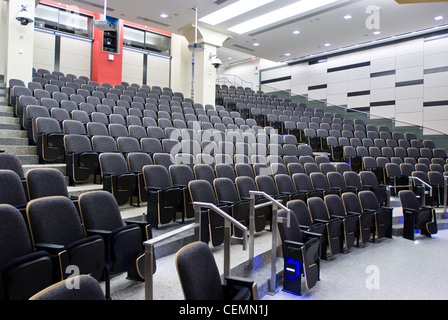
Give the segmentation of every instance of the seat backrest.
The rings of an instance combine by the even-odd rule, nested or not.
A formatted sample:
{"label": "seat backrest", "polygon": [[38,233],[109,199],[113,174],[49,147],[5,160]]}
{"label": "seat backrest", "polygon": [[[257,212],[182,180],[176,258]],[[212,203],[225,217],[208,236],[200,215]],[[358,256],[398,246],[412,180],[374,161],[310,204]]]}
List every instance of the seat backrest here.
{"label": "seat backrest", "polygon": [[207,180],[197,179],[196,180],[190,181],[188,185],[189,190],[191,198],[193,202],[202,202],[214,204],[217,204],[217,200],[212,186]]}
{"label": "seat backrest", "polygon": [[173,185],[185,186],[189,186],[188,185],[189,182],[195,179],[193,170],[192,169],[189,165],[183,164],[174,164],[176,165],[171,165],[169,168],[169,173]]}
{"label": "seat backrest", "polygon": [[235,186],[232,180],[224,177],[225,178],[218,178],[214,179],[213,184],[218,201],[219,202],[224,201],[237,202],[239,199],[237,191]]}
{"label": "seat backrest", "polygon": [[12,170],[13,171],[22,179],[24,178],[24,173],[22,164],[18,156],[14,154],[4,152],[6,153],[0,153],[0,169]]}
{"label": "seat backrest", "polygon": [[162,165],[154,164],[152,165],[147,165],[142,168],[142,171],[145,185],[147,189],[152,188],[166,188],[172,186],[171,179],[169,175],[168,169]]}
{"label": "seat backrest", "polygon": [[224,299],[220,275],[213,255],[208,245],[203,242],[194,242],[194,243],[187,245],[177,252],[176,257],[176,267],[184,294],[186,300],[203,300],[207,299],[220,300]]}
{"label": "seat backrest", "polygon": [[141,150],[140,144],[138,140],[136,138],[132,137],[118,137],[117,140],[117,146],[119,151],[123,153],[136,152],[140,152]]}
{"label": "seat backrest", "polygon": [[152,165],[153,163],[151,156],[147,153],[141,152],[132,152],[128,154],[127,154],[126,158],[129,168],[130,172],[142,172],[142,168],[146,165]]}
{"label": "seat backrest", "polygon": [[93,150],[94,151],[99,153],[108,152],[118,152],[118,148],[116,142],[116,141],[113,137],[109,136],[94,135],[91,139]]}
{"label": "seat backrest", "polygon": [[235,168],[236,176],[238,177],[243,176],[247,176],[253,178],[251,179],[255,179],[255,174],[253,170],[252,166],[246,163],[237,163],[235,164]]}
{"label": "seat backrest", "polygon": [[170,166],[171,165],[175,163],[175,160],[173,155],[171,154],[160,152],[158,153],[154,153],[153,156],[153,163],[156,164],[163,165],[168,170]]}
{"label": "seat backrest", "polygon": [[118,175],[124,173],[128,173],[129,171],[126,161],[123,155],[119,153],[108,152],[104,152],[99,155],[99,160],[101,172],[102,176],[110,174]]}
{"label": "seat backrest", "polygon": [[298,191],[302,190],[309,191],[313,190],[313,187],[310,178],[307,174],[303,173],[294,173],[292,177],[296,190]]}
{"label": "seat backrest", "polygon": [[329,189],[329,185],[328,181],[326,177],[323,173],[318,172],[314,172],[310,174],[310,179],[314,189],[322,189],[326,190]]}
{"label": "seat backrest", "polygon": [[[56,300],[61,301],[78,300],[106,300],[105,295],[102,290],[101,286],[96,279],[89,275],[80,275],[78,276],[70,277],[70,278],[56,283],[53,285],[41,291],[30,298],[30,300]],[[73,290],[68,284],[68,282],[73,282],[79,283],[79,289]]]}
{"label": "seat backrest", "polygon": [[123,226],[119,205],[114,197],[110,192],[104,191],[93,191],[91,192],[87,192],[80,195],[78,200],[80,212],[84,230],[95,229],[113,231]]}
{"label": "seat backrest", "polygon": [[358,197],[355,193],[347,192],[348,193],[344,193],[340,196],[342,201],[346,212],[353,212],[360,213],[363,211]]}
{"label": "seat backrest", "polygon": [[370,171],[361,171],[359,174],[362,184],[363,185],[375,186],[378,185],[378,180],[375,174],[376,173],[374,173]]}
{"label": "seat backrest", "polygon": [[217,178],[226,177],[232,180],[233,181],[235,181],[236,177],[236,175],[234,169],[230,164],[220,163],[215,165],[215,170],[216,176]]}
{"label": "seat backrest", "polygon": [[4,204],[0,204],[0,219],[2,222],[0,225],[0,270],[2,270],[5,265],[12,260],[28,254],[33,250],[26,223],[20,211],[11,205]]}
{"label": "seat backrest", "polygon": [[329,215],[328,210],[323,199],[319,197],[312,197],[307,199],[307,204],[312,217],[313,217],[313,221],[315,219],[327,220],[329,219]]}
{"label": "seat backrest", "polygon": [[359,201],[361,205],[361,207],[363,211],[370,210],[376,210],[380,209],[380,205],[376,196],[374,192],[370,191],[361,191],[358,195]]}
{"label": "seat backrest", "polygon": [[69,196],[65,178],[61,171],[51,168],[35,168],[27,171],[26,176],[26,182],[29,200],[45,197],[52,196],[62,196],[67,197]]}
{"label": "seat backrest", "polygon": [[[283,242],[287,240],[302,243],[303,241],[302,234],[300,230],[299,223],[295,214],[291,214],[290,217],[290,224],[288,227],[286,223],[279,223],[278,228],[282,242]],[[287,218],[288,213],[286,209],[282,209],[278,211],[278,216],[281,218]]]}
{"label": "seat backrest", "polygon": [[345,216],[346,214],[345,208],[341,198],[339,195],[331,194],[330,195],[326,195],[324,198],[325,206],[326,204],[330,216],[334,215],[341,216]]}
{"label": "seat backrest", "polygon": [[87,152],[91,152],[93,150],[92,147],[91,141],[88,137],[84,135],[71,134],[69,135],[64,135],[64,140],[65,150],[66,154],[75,153]]}
{"label": "seat backrest", "polygon": [[265,175],[259,175],[255,177],[255,181],[258,190],[264,192],[270,196],[274,196],[278,194],[278,191],[274,180],[271,176]]}
{"label": "seat backrest", "polygon": [[257,187],[256,186],[255,181],[252,177],[246,176],[237,176],[235,180],[235,186],[236,184],[238,194],[240,198],[241,199],[250,197],[250,195],[249,191],[257,191]]}
{"label": "seat backrest", "polygon": [[346,187],[346,183],[342,174],[338,172],[328,172],[327,175],[327,179],[328,183],[331,188],[344,188]]}
{"label": "seat backrest", "polygon": [[345,181],[346,186],[351,187],[359,187],[362,185],[361,182],[359,174],[355,172],[351,171],[347,171],[343,173],[343,177]]}
{"label": "seat backrest", "polygon": [[306,202],[301,200],[290,200],[292,201],[288,201],[286,205],[288,209],[292,210],[293,215],[295,216],[297,220],[300,225],[310,226],[312,223],[312,219]]}
{"label": "seat backrest", "polygon": [[402,190],[400,191],[399,192],[399,197],[402,208],[419,209],[420,207],[419,203],[414,192],[410,190]]}
{"label": "seat backrest", "polygon": [[31,200],[28,204],[27,209],[27,213],[33,244],[38,243],[52,243],[66,246],[74,242],[83,238],[84,234],[79,214],[73,202],[67,197],[56,196],[54,197],[48,197]]}
{"label": "seat backrest", "polygon": [[277,174],[274,176],[274,180],[276,184],[278,192],[281,193],[293,193],[296,191],[291,177],[287,174]]}
{"label": "seat backrest", "polygon": [[213,169],[210,165],[206,164],[198,164],[194,165],[193,169],[196,179],[199,179],[206,180],[212,185],[215,178],[215,173]]}

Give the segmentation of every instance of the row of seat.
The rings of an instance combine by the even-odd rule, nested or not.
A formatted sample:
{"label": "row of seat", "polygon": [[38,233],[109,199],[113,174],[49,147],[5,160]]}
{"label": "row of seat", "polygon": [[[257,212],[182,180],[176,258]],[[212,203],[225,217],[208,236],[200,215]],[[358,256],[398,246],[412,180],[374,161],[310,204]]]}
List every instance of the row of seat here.
{"label": "row of seat", "polygon": [[[10,300],[28,299],[32,295],[56,282],[71,276],[73,272],[90,275],[99,281],[106,281],[106,297],[110,298],[110,275],[127,271],[129,279],[140,280],[144,279],[143,253],[143,243],[152,236],[150,227],[146,221],[122,220],[118,204],[111,193],[102,191],[85,193],[77,197],[69,197],[63,174],[55,169],[30,169],[25,176],[24,182],[14,170],[0,169],[0,181],[3,190],[0,202],[1,225],[3,237],[0,245],[3,253],[0,262],[0,298]],[[2,167],[6,159],[2,157]],[[76,271],[69,266],[76,266]]]}

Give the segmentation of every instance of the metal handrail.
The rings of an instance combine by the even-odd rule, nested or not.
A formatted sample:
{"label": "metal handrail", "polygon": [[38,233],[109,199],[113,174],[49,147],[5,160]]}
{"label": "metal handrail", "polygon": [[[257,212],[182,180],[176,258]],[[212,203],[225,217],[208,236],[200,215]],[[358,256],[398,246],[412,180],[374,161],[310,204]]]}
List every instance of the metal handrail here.
{"label": "metal handrail", "polygon": [[153,283],[154,263],[154,246],[159,243],[175,236],[193,229],[195,230],[194,239],[199,240],[201,232],[201,208],[207,208],[211,209],[223,217],[225,221],[224,232],[224,275],[228,276],[230,272],[230,244],[231,240],[230,225],[233,224],[243,231],[243,237],[238,239],[232,239],[236,241],[239,240],[243,243],[243,250],[246,250],[247,246],[247,228],[241,223],[213,204],[200,202],[193,202],[193,206],[195,210],[195,215],[194,222],[188,225],[146,241],[143,244],[145,248],[145,300],[153,300]]}
{"label": "metal handrail", "polygon": [[[164,234],[155,238],[145,241],[143,244],[145,248],[145,300],[153,300],[153,283],[154,263],[154,247],[156,244],[168,239],[181,233],[188,231],[192,229],[200,229],[200,222],[196,221],[196,216],[195,218],[195,222],[173,231]],[[200,232],[195,233],[196,240],[198,240]]]}
{"label": "metal handrail", "polygon": [[[427,183],[421,179],[417,177],[413,176],[409,176],[409,179],[416,180],[422,183],[422,185],[423,185],[429,188],[429,196],[432,197],[432,186]],[[425,193],[424,191],[422,202],[423,206],[427,205],[426,204],[425,201]]]}
{"label": "metal handrail", "polygon": [[[235,219],[219,208],[215,205],[210,203],[198,202],[193,202],[193,206],[195,210],[195,214],[200,214],[201,208],[207,208],[212,210],[217,213],[225,219],[224,224],[224,278],[230,274],[230,246],[232,239],[235,244],[239,242],[243,244],[243,250],[247,250],[247,243],[248,231],[247,227]],[[238,228],[244,232],[242,238],[236,238],[231,236],[231,224],[233,224]]]}
{"label": "metal handrail", "polygon": [[[254,221],[255,213],[255,209],[271,205],[273,206],[271,223],[272,227],[272,237],[271,260],[271,276],[269,280],[268,293],[272,295],[276,293],[276,267],[277,257],[278,235],[278,231],[277,227],[278,223],[286,223],[289,228],[290,224],[290,220],[291,210],[289,209],[280,202],[264,192],[260,191],[249,191],[250,197],[250,215],[251,219],[249,221],[250,242],[249,247],[249,264],[250,268],[253,268],[254,260],[254,235],[255,225]],[[262,196],[270,201],[256,205],[255,204],[255,195]],[[287,211],[287,219],[278,217],[278,209],[279,207]]]}

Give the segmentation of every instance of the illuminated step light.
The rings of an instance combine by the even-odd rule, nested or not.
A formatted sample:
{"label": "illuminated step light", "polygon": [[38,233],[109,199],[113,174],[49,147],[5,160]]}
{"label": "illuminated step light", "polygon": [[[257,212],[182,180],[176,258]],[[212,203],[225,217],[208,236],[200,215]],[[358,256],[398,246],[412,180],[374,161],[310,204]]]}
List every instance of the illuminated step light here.
{"label": "illuminated step light", "polygon": [[243,34],[262,27],[273,24],[280,21],[290,18],[332,3],[333,3],[339,0],[302,0],[282,8],[273,11],[234,26],[228,29],[230,31],[239,34]]}
{"label": "illuminated step light", "polygon": [[234,3],[201,18],[199,21],[206,23],[210,25],[217,25],[223,22],[231,19],[245,13],[255,9],[271,2],[275,0],[259,0],[255,1],[251,0],[241,0]]}

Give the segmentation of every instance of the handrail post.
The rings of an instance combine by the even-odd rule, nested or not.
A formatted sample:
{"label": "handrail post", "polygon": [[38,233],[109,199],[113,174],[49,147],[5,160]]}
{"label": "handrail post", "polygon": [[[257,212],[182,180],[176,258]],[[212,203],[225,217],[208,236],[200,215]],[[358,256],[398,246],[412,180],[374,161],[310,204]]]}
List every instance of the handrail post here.
{"label": "handrail post", "polygon": [[230,256],[231,234],[231,224],[233,224],[237,227],[243,231],[243,239],[242,237],[243,245],[243,250],[246,250],[247,242],[247,228],[228,214],[213,204],[209,203],[197,202],[192,202],[195,209],[196,215],[200,215],[201,208],[207,208],[211,210],[218,214],[224,218],[224,275],[225,277],[230,275]]}
{"label": "handrail post", "polygon": [[254,243],[255,223],[255,196],[254,194],[250,194],[250,201],[249,222],[249,267],[252,269],[254,265]]}
{"label": "handrail post", "polygon": [[277,252],[278,236],[277,219],[278,207],[276,202],[274,202],[272,207],[273,209],[271,221],[272,225],[272,237],[271,260],[271,276],[269,282],[268,294],[274,295],[277,292],[276,287],[277,278],[276,271]]}
{"label": "handrail post", "polygon": [[145,299],[148,300],[153,300],[153,283],[154,263],[154,249],[153,245],[145,245]]}
{"label": "handrail post", "polygon": [[444,175],[444,218],[446,218],[447,208],[447,182],[448,176],[446,175]]}
{"label": "handrail post", "polygon": [[[290,224],[290,220],[291,210],[286,207],[282,203],[268,195],[264,192],[258,191],[249,191],[251,199],[253,202],[253,206],[251,203],[251,210],[255,211],[256,207],[268,205],[272,205],[272,216],[271,220],[272,232],[271,264],[271,274],[270,279],[268,283],[268,294],[273,295],[277,292],[276,285],[276,281],[277,277],[276,270],[278,238],[278,222],[286,223],[289,228]],[[260,195],[270,201],[256,206],[255,206],[255,195]],[[278,213],[279,208],[283,209],[287,211],[287,219],[282,218],[279,220]],[[252,254],[252,261],[253,259],[253,252]]]}

